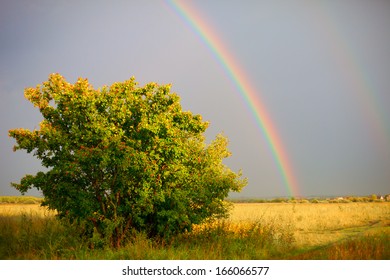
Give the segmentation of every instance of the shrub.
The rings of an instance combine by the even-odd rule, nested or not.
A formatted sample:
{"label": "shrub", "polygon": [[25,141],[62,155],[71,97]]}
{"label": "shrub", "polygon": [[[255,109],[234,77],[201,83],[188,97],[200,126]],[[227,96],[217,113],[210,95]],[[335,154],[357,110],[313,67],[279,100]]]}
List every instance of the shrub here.
{"label": "shrub", "polygon": [[23,128],[10,130],[9,135],[17,140],[14,150],[23,149],[37,157],[49,171],[24,176],[20,182],[11,184],[23,193],[33,187],[43,192],[45,199],[44,204],[57,211],[60,217],[73,222],[83,223],[96,244],[96,239],[108,240],[114,247],[119,247],[121,242],[132,229],[145,232],[150,237],[167,237],[192,229],[192,224],[198,224],[209,219],[226,216],[228,208],[224,200],[231,191],[239,191],[247,184],[246,179],[241,179],[241,172],[235,173],[221,162],[230,155],[227,138],[219,134],[210,144],[206,145],[204,133],[208,126],[200,116],[182,110],[179,96],[170,92],[170,86],[160,86],[152,82],[143,87],[138,87],[135,78],[96,90],[84,79],[79,78],[73,86],[58,74],[51,74],[48,81],[34,88],[25,89],[25,97],[39,109],[43,119],[38,130],[31,131]]}

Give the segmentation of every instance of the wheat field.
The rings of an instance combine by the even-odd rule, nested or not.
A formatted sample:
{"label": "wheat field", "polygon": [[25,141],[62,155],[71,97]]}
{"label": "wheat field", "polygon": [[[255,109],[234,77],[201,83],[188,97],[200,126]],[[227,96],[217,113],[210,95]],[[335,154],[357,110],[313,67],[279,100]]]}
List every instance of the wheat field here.
{"label": "wheat field", "polygon": [[290,230],[294,233],[294,239],[297,246],[316,246],[338,241],[338,240],[359,234],[368,233],[377,229],[381,228],[385,230],[390,234],[390,203],[339,203],[335,204],[323,203],[318,203],[314,204],[308,203],[301,204],[287,203],[247,203],[235,204],[229,220],[233,223],[238,224],[249,223],[258,220],[267,223],[274,223],[279,229]]}
{"label": "wheat field", "polygon": [[195,226],[193,232],[176,237],[170,244],[155,243],[141,234],[132,239],[123,248],[116,250],[104,247],[91,249],[86,239],[79,235],[76,229],[66,225],[61,225],[55,218],[55,212],[35,204],[0,204],[0,259],[390,259],[390,202],[369,202],[361,203],[233,203],[230,218],[209,224]]}

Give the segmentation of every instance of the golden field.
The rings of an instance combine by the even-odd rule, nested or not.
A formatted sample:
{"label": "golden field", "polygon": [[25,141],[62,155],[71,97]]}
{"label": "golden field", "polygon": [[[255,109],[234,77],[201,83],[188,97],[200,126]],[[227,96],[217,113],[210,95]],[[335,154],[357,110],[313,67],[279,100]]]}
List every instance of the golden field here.
{"label": "golden field", "polygon": [[196,226],[193,232],[178,237],[170,244],[159,244],[147,239],[142,235],[137,236],[121,249],[99,248],[91,249],[87,242],[69,226],[61,225],[54,217],[54,212],[35,204],[0,204],[0,259],[390,259],[390,202],[366,202],[364,203],[233,203],[230,218],[211,224]]}
{"label": "golden field", "polygon": [[274,224],[278,228],[293,231],[295,243],[298,247],[323,245],[341,240],[356,235],[382,230],[390,234],[390,203],[386,202],[380,203],[373,202],[371,203],[339,203],[335,204],[323,203],[318,203],[314,204],[310,203],[297,204],[291,203],[245,203],[235,204],[231,214],[230,221],[235,224],[240,225],[258,220],[268,224]]}
{"label": "golden field", "polygon": [[40,205],[36,204],[0,204],[0,217],[16,217],[24,214],[41,217],[52,216],[54,216],[54,212],[49,210],[45,207],[41,207]]}

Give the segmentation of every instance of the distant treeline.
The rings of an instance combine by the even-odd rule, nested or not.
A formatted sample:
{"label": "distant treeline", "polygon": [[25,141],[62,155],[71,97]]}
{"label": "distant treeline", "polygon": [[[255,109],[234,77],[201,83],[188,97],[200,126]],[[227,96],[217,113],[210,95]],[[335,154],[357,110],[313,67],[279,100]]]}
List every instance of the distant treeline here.
{"label": "distant treeline", "polygon": [[[390,194],[383,196],[374,194],[369,196],[347,196],[343,197],[323,198],[272,198],[268,199],[254,198],[228,198],[227,201],[235,203],[340,203],[363,202],[390,202]],[[45,199],[40,197],[26,196],[0,196],[0,204],[39,204]]]}
{"label": "distant treeline", "polygon": [[343,197],[321,198],[274,198],[268,199],[246,198],[233,198],[227,200],[234,203],[341,203],[364,202],[390,202],[390,194],[383,196],[374,194],[369,196],[347,196]]}

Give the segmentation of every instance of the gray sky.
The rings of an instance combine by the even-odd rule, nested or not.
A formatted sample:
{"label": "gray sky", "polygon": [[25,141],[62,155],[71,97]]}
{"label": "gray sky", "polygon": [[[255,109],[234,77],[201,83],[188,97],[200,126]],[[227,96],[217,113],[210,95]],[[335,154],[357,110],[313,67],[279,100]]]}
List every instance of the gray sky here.
{"label": "gray sky", "polygon": [[[374,193],[390,193],[390,32],[390,1],[285,1],[201,0],[188,2],[213,29],[230,53],[241,65],[246,77],[258,92],[282,140],[298,183],[300,195],[366,195]],[[141,85],[153,81],[162,84],[171,83],[173,91],[181,95],[183,108],[200,115],[211,123],[206,135],[209,141],[222,131],[230,140],[230,149],[233,154],[225,163],[234,170],[242,169],[250,184],[237,196],[268,197],[289,195],[268,145],[255,123],[249,109],[209,48],[182,18],[165,1],[98,1],[0,0],[0,195],[18,195],[9,182],[17,182],[26,173],[34,174],[41,168],[39,162],[23,151],[11,152],[15,141],[7,136],[9,129],[21,127],[32,129],[42,121],[39,113],[23,96],[24,87],[33,87],[47,79],[50,73],[58,72],[73,84],[79,76],[89,79],[95,88],[134,76]]]}

